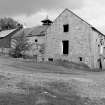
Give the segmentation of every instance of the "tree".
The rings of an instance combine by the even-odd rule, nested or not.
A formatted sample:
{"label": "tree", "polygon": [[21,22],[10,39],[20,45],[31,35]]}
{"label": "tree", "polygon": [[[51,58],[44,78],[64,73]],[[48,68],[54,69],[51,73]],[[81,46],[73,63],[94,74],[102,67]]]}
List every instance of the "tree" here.
{"label": "tree", "polygon": [[16,42],[15,40],[15,47],[11,49],[10,54],[12,56],[18,58],[23,57],[25,55],[25,51],[29,50],[30,46],[30,45],[27,38],[25,37],[25,33],[23,31],[22,33],[19,37],[15,38]]}
{"label": "tree", "polygon": [[23,25],[11,18],[1,18],[0,21],[0,29],[1,31],[10,29],[23,28]]}
{"label": "tree", "polygon": [[40,52],[42,54],[46,53],[45,52],[45,44],[44,43],[39,45],[40,47],[39,53]]}

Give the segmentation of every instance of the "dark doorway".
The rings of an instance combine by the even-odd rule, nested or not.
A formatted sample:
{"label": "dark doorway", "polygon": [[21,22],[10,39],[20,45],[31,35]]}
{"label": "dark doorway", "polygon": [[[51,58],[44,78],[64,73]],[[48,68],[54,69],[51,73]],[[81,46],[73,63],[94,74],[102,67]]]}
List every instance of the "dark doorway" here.
{"label": "dark doorway", "polygon": [[64,54],[68,55],[69,53],[69,41],[68,40],[64,40],[62,41],[63,45],[63,54]]}
{"label": "dark doorway", "polygon": [[102,69],[102,62],[100,57],[98,60],[99,69]]}

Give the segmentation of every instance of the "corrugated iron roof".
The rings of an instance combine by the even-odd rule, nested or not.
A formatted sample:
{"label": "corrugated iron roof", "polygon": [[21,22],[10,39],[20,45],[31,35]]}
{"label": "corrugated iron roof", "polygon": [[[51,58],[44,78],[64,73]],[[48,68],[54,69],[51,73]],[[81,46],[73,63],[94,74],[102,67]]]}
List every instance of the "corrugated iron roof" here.
{"label": "corrugated iron roof", "polygon": [[12,30],[8,30],[2,31],[0,33],[0,38],[1,38],[5,37],[17,29],[10,29]]}

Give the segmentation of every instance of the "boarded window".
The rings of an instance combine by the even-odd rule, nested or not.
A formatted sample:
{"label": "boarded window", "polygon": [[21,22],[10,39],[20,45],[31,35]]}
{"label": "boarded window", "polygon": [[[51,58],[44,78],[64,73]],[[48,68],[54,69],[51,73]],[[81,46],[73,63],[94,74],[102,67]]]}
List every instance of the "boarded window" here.
{"label": "boarded window", "polygon": [[63,24],[63,31],[65,32],[69,32],[69,24],[65,24],[64,26]]}
{"label": "boarded window", "polygon": [[64,40],[62,41],[63,45],[63,54],[67,54],[68,56],[69,52],[69,41],[68,40]]}

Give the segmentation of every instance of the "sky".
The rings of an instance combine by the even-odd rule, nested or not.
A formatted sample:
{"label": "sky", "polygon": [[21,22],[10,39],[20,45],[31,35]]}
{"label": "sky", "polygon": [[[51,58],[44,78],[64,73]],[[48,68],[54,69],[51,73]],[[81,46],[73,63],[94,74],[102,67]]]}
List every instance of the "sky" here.
{"label": "sky", "polygon": [[70,9],[72,11],[78,15],[79,16],[86,21],[91,24],[105,34],[105,0],[0,0],[0,17],[11,17],[23,24],[26,27],[32,27],[41,24],[41,22],[40,21],[46,18],[47,14],[51,20],[53,20],[66,8]]}

